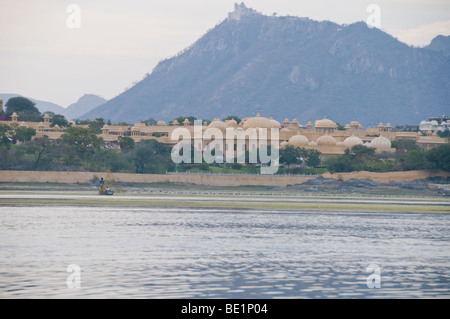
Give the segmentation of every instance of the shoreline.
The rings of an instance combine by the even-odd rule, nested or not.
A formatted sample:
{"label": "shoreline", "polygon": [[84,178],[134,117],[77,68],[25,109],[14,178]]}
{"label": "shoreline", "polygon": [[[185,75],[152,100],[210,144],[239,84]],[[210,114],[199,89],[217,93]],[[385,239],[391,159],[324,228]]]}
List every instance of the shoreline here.
{"label": "shoreline", "polygon": [[112,188],[116,193],[112,196],[98,196],[98,177],[105,177],[107,173],[78,172],[40,172],[0,171],[0,207],[67,206],[142,208],[148,207],[161,208],[184,208],[274,211],[321,211],[439,213],[450,213],[450,195],[448,182],[450,173],[417,171],[390,173],[355,172],[335,174],[325,174],[318,176],[274,176],[193,175],[169,175],[112,174],[115,184]]}
{"label": "shoreline", "polygon": [[279,211],[292,212],[296,211],[333,212],[427,213],[450,213],[450,198],[424,195],[420,197],[407,195],[397,196],[392,196],[357,194],[348,195],[328,194],[283,193],[254,191],[242,191],[238,193],[234,191],[210,192],[196,193],[192,192],[179,193],[170,191],[160,194],[145,192],[128,194],[124,193],[111,196],[102,196],[95,192],[89,192],[85,190],[71,191],[42,191],[24,190],[0,190],[0,207],[73,207],[114,208],[161,208],[238,210]]}

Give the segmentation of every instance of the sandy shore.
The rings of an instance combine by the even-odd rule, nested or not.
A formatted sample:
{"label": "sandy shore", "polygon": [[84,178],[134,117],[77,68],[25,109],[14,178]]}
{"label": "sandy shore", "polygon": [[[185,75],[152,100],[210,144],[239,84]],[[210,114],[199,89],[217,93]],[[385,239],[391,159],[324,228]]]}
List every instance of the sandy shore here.
{"label": "sandy shore", "polygon": [[163,187],[150,186],[139,188],[132,188],[111,196],[98,196],[96,187],[89,185],[67,185],[59,190],[57,185],[47,185],[47,189],[38,185],[12,185],[7,189],[0,187],[0,207],[6,208],[12,206],[78,206],[101,207],[146,207],[169,208],[189,208],[274,211],[347,211],[370,212],[400,212],[423,213],[450,213],[450,198],[446,196],[429,195],[427,191],[420,197],[417,192],[413,195],[405,193],[388,195],[312,193],[286,189],[236,188],[190,188],[173,185],[167,185]]}

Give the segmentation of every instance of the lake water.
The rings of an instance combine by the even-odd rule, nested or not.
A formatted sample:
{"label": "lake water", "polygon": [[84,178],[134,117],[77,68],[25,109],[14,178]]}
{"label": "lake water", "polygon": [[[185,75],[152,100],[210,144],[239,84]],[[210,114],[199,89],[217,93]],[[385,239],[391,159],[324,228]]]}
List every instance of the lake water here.
{"label": "lake water", "polygon": [[[450,298],[450,214],[373,213],[250,211],[175,209],[47,207],[0,207],[0,298]],[[376,265],[378,271],[367,271],[368,265]]]}

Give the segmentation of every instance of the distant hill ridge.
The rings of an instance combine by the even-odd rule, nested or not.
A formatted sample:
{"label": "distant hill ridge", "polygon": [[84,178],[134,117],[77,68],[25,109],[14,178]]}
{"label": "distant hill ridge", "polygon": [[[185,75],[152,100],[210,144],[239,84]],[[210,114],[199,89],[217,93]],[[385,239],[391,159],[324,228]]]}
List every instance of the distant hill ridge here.
{"label": "distant hill ridge", "polygon": [[194,116],[201,119],[212,119],[218,116],[236,115],[241,117],[254,115],[259,107],[265,116],[272,116],[279,121],[295,118],[301,123],[327,117],[344,125],[352,120],[359,121],[365,126],[389,122],[394,125],[419,123],[423,119],[444,114],[449,111],[450,91],[450,63],[447,38],[438,39],[425,48],[410,47],[377,28],[369,28],[363,21],[346,26],[327,21],[319,22],[306,18],[265,16],[238,3],[227,18],[193,44],[175,56],[159,63],[149,76],[111,100],[82,116],[91,119],[99,117],[115,122],[124,121],[132,123],[152,117],[158,120],[171,120],[179,116]]}
{"label": "distant hill ridge", "polygon": [[[103,98],[93,94],[85,94],[76,102],[65,108],[61,106],[54,103],[39,100],[28,97],[25,97],[35,103],[36,106],[41,113],[50,112],[57,114],[63,115],[69,120],[77,119],[79,117],[97,107],[108,101]],[[10,98],[17,97],[24,97],[19,94],[0,94],[0,99],[2,99],[5,105]]]}

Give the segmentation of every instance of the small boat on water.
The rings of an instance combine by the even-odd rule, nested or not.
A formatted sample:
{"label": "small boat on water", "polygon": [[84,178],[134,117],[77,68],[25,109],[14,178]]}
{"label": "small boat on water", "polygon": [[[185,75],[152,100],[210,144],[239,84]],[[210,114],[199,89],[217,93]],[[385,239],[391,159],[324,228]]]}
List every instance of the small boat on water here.
{"label": "small boat on water", "polygon": [[114,191],[107,189],[105,190],[101,190],[99,191],[99,195],[113,195],[114,193]]}
{"label": "small boat on water", "polygon": [[103,178],[100,180],[100,184],[99,195],[113,195],[114,193],[114,191],[109,189],[109,187],[106,187]]}

